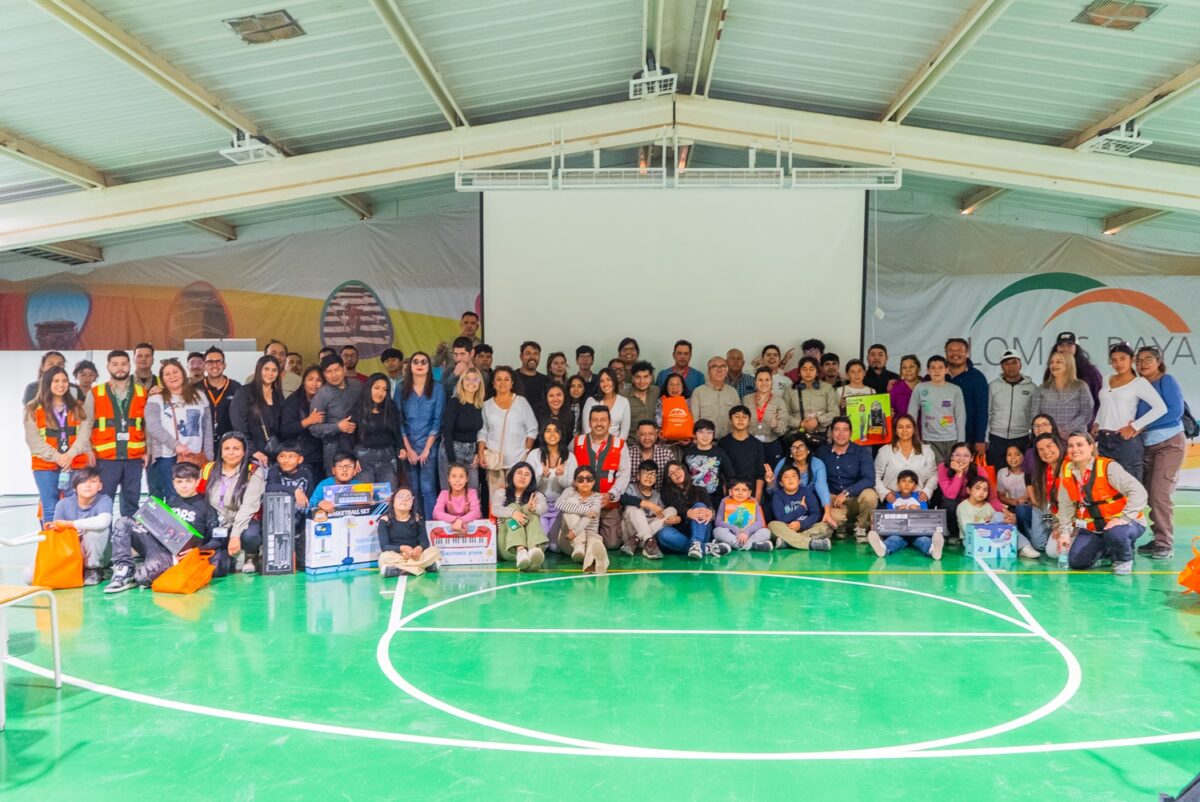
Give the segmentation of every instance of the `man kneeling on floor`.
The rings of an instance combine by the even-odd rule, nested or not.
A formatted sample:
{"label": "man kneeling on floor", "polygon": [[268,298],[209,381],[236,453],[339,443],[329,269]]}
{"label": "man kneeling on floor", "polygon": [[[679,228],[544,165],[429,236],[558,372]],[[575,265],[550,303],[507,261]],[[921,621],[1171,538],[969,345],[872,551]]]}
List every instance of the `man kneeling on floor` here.
{"label": "man kneeling on floor", "polygon": [[[143,525],[130,518],[120,518],[113,527],[112,546],[113,577],[104,592],[110,594],[127,590],[135,586],[149,587],[154,580],[174,564],[174,556]],[[201,541],[192,545],[203,549],[223,549],[227,540],[220,530],[218,513],[197,490],[201,470],[194,464],[179,461],[172,470],[173,491],[163,501],[178,518],[192,526],[201,537]],[[135,547],[144,558],[141,567],[135,568],[131,549]]]}

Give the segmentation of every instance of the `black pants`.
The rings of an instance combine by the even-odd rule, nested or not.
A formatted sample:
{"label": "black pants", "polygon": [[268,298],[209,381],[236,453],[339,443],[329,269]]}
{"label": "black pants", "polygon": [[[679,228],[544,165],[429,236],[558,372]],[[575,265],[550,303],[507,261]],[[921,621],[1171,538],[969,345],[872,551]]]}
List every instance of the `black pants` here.
{"label": "black pants", "polygon": [[1011,446],[1017,446],[1021,451],[1023,457],[1030,444],[1030,439],[1028,435],[1012,439],[1004,438],[989,433],[989,440],[987,448],[987,460],[989,464],[995,467],[997,471],[1007,466],[1006,455],[1007,449]]}
{"label": "black pants", "polygon": [[1144,445],[1141,437],[1137,436],[1126,440],[1117,432],[1101,431],[1097,439],[1097,443],[1100,455],[1112,459],[1118,463],[1132,476],[1141,483],[1143,479]]}
{"label": "black pants", "polygon": [[117,487],[121,488],[120,511],[121,517],[132,517],[139,507],[144,462],[140,459],[108,460],[98,458],[96,466],[100,474],[103,494],[116,501]]}
{"label": "black pants", "polygon": [[959,505],[960,501],[942,496],[936,501],[936,507],[946,511],[947,536],[952,537],[961,537],[959,530],[957,519],[957,509]]}

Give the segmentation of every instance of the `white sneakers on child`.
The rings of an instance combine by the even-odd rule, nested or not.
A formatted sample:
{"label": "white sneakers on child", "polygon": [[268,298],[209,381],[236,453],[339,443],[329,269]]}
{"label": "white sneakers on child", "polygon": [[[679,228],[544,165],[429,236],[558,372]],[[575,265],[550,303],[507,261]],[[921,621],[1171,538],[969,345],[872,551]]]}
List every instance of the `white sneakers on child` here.
{"label": "white sneakers on child", "polygon": [[1018,552],[1019,556],[1028,559],[1039,559],[1041,555],[1039,551],[1030,545],[1025,545],[1020,548]]}
{"label": "white sneakers on child", "polygon": [[866,535],[867,542],[871,547],[876,555],[881,558],[885,557],[887,553],[886,548],[881,537],[876,531],[872,529]]}

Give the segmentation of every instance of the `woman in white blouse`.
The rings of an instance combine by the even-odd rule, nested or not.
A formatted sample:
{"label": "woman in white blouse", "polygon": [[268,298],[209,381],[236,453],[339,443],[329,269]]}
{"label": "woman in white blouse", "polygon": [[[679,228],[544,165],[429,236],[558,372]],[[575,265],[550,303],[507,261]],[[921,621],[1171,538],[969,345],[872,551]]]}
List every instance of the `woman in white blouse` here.
{"label": "woman in white blouse", "polygon": [[586,422],[589,418],[590,409],[594,406],[601,404],[607,406],[610,412],[610,433],[618,435],[622,440],[627,440],[631,425],[631,409],[627,398],[617,394],[618,383],[612,369],[604,368],[598,372],[596,395],[585,402],[582,415],[586,431]]}
{"label": "woman in white blouse", "polygon": [[[1104,383],[1098,396],[1099,406],[1093,428],[1095,432],[1100,455],[1113,459],[1140,483],[1143,477],[1144,444],[1138,434],[1168,411],[1166,405],[1149,381],[1134,372],[1134,352],[1130,344],[1121,342],[1114,345],[1109,350],[1110,364],[1114,372]],[[1140,417],[1135,416],[1139,400],[1145,402],[1150,409]]]}
{"label": "woman in white blouse", "polygon": [[575,456],[570,450],[570,439],[562,434],[559,421],[551,419],[543,423],[537,446],[531,450],[527,460],[531,468],[537,491],[543,494],[547,501],[547,512],[541,516],[543,528],[549,538],[550,550],[557,551],[557,527],[559,516],[556,503],[562,492],[571,487],[576,466]]}
{"label": "woman in white blouse", "polygon": [[929,501],[937,487],[937,460],[932,448],[921,444],[915,420],[907,414],[896,415],[893,427],[892,441],[890,445],[881,447],[875,458],[876,491],[882,502],[889,503],[895,499],[899,473],[905,470],[916,472],[918,479],[917,490],[921,501]]}
{"label": "woman in white blouse", "polygon": [[513,392],[514,375],[512,369],[506,366],[499,366],[493,371],[492,381],[495,395],[484,403],[482,410],[483,425],[477,436],[478,462],[486,470],[490,495],[504,488],[508,469],[518,462],[524,461],[535,443],[538,430],[536,417],[528,401]]}

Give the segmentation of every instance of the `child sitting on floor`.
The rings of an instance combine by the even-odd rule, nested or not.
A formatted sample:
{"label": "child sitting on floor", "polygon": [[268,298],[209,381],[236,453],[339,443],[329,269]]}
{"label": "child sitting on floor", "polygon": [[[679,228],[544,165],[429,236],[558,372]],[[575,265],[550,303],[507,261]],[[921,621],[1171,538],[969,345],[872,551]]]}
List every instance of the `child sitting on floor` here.
{"label": "child sitting on floor", "polygon": [[558,543],[560,552],[570,553],[573,561],[583,563],[583,573],[606,574],[609,563],[607,552],[599,533],[599,519],[601,512],[601,495],[595,492],[595,474],[589,465],[577,466],[573,479],[573,486],[564,491],[556,502],[556,507],[563,514]]}
{"label": "child sitting on floor", "polygon": [[448,524],[447,529],[460,537],[467,535],[467,527],[470,523],[478,521],[482,518],[480,503],[476,490],[468,487],[469,477],[466,469],[462,464],[454,463],[449,466],[447,474],[448,489],[442,490],[437,498],[433,511],[432,520]]}
{"label": "child sitting on floor", "polygon": [[658,465],[652,460],[643,460],[638,466],[636,483],[630,483],[619,501],[622,507],[622,531],[623,539],[622,552],[633,557],[640,542],[646,559],[663,559],[656,537],[665,524],[665,519],[676,514],[673,508],[664,509],[664,503],[660,494],[655,487],[658,474]]}
{"label": "child sitting on floor", "polygon": [[897,475],[897,482],[896,495],[894,500],[886,504],[886,508],[899,510],[914,509],[928,509],[928,503],[920,499],[917,489],[919,478],[914,471],[905,469]]}
{"label": "child sitting on floor", "polygon": [[814,486],[810,484],[802,485],[799,470],[790,465],[782,469],[778,477],[778,487],[771,497],[773,519],[768,525],[768,529],[776,537],[775,548],[788,547],[818,551],[829,551],[831,546],[830,538],[831,530],[828,525],[822,523],[823,509]]}
{"label": "child sitting on floor", "polygon": [[[980,476],[971,481],[968,487],[968,497],[958,504],[957,517],[960,531],[965,534],[970,531],[966,525],[993,523],[1003,523],[1015,525],[1016,521],[1015,515],[1010,511],[999,511],[994,509],[988,501],[991,491],[990,482],[986,477]],[[1040,554],[1025,536],[1018,531],[1019,556],[1031,559],[1038,559]]]}
{"label": "child sitting on floor", "polygon": [[99,472],[93,467],[85,467],[73,472],[71,483],[75,493],[59,501],[55,508],[53,521],[46,526],[50,529],[75,529],[84,555],[84,586],[97,585],[103,577],[105,556],[109,543],[113,519],[113,498],[102,494],[102,485]]}
{"label": "child sitting on floor", "polygon": [[419,576],[425,572],[436,572],[440,554],[438,549],[430,545],[425,527],[414,507],[414,497],[410,489],[402,488],[394,492],[388,506],[388,510],[379,520],[378,531],[381,550],[378,562],[382,577]]}
{"label": "child sitting on floor", "polygon": [[752,550],[769,552],[773,550],[770,531],[766,526],[760,505],[754,501],[749,480],[743,479],[734,479],[729,485],[729,495],[723,499],[717,513],[714,535],[714,539],[737,550]]}
{"label": "child sitting on floor", "polygon": [[336,505],[324,498],[324,488],[335,485],[351,485],[360,471],[360,467],[355,455],[348,451],[337,453],[334,457],[331,476],[327,477],[317,484],[311,496],[318,501],[312,508],[313,520],[324,521],[330,513],[334,512]]}
{"label": "child sitting on floor", "polygon": [[[930,535],[913,536],[872,530],[868,532],[868,543],[877,555],[881,558],[910,546],[934,560],[941,560],[944,544],[944,535],[939,527]],[[920,499],[917,488],[919,478],[913,470],[904,470],[897,474],[895,499],[885,505],[888,510],[921,510],[928,509],[928,504]]]}

